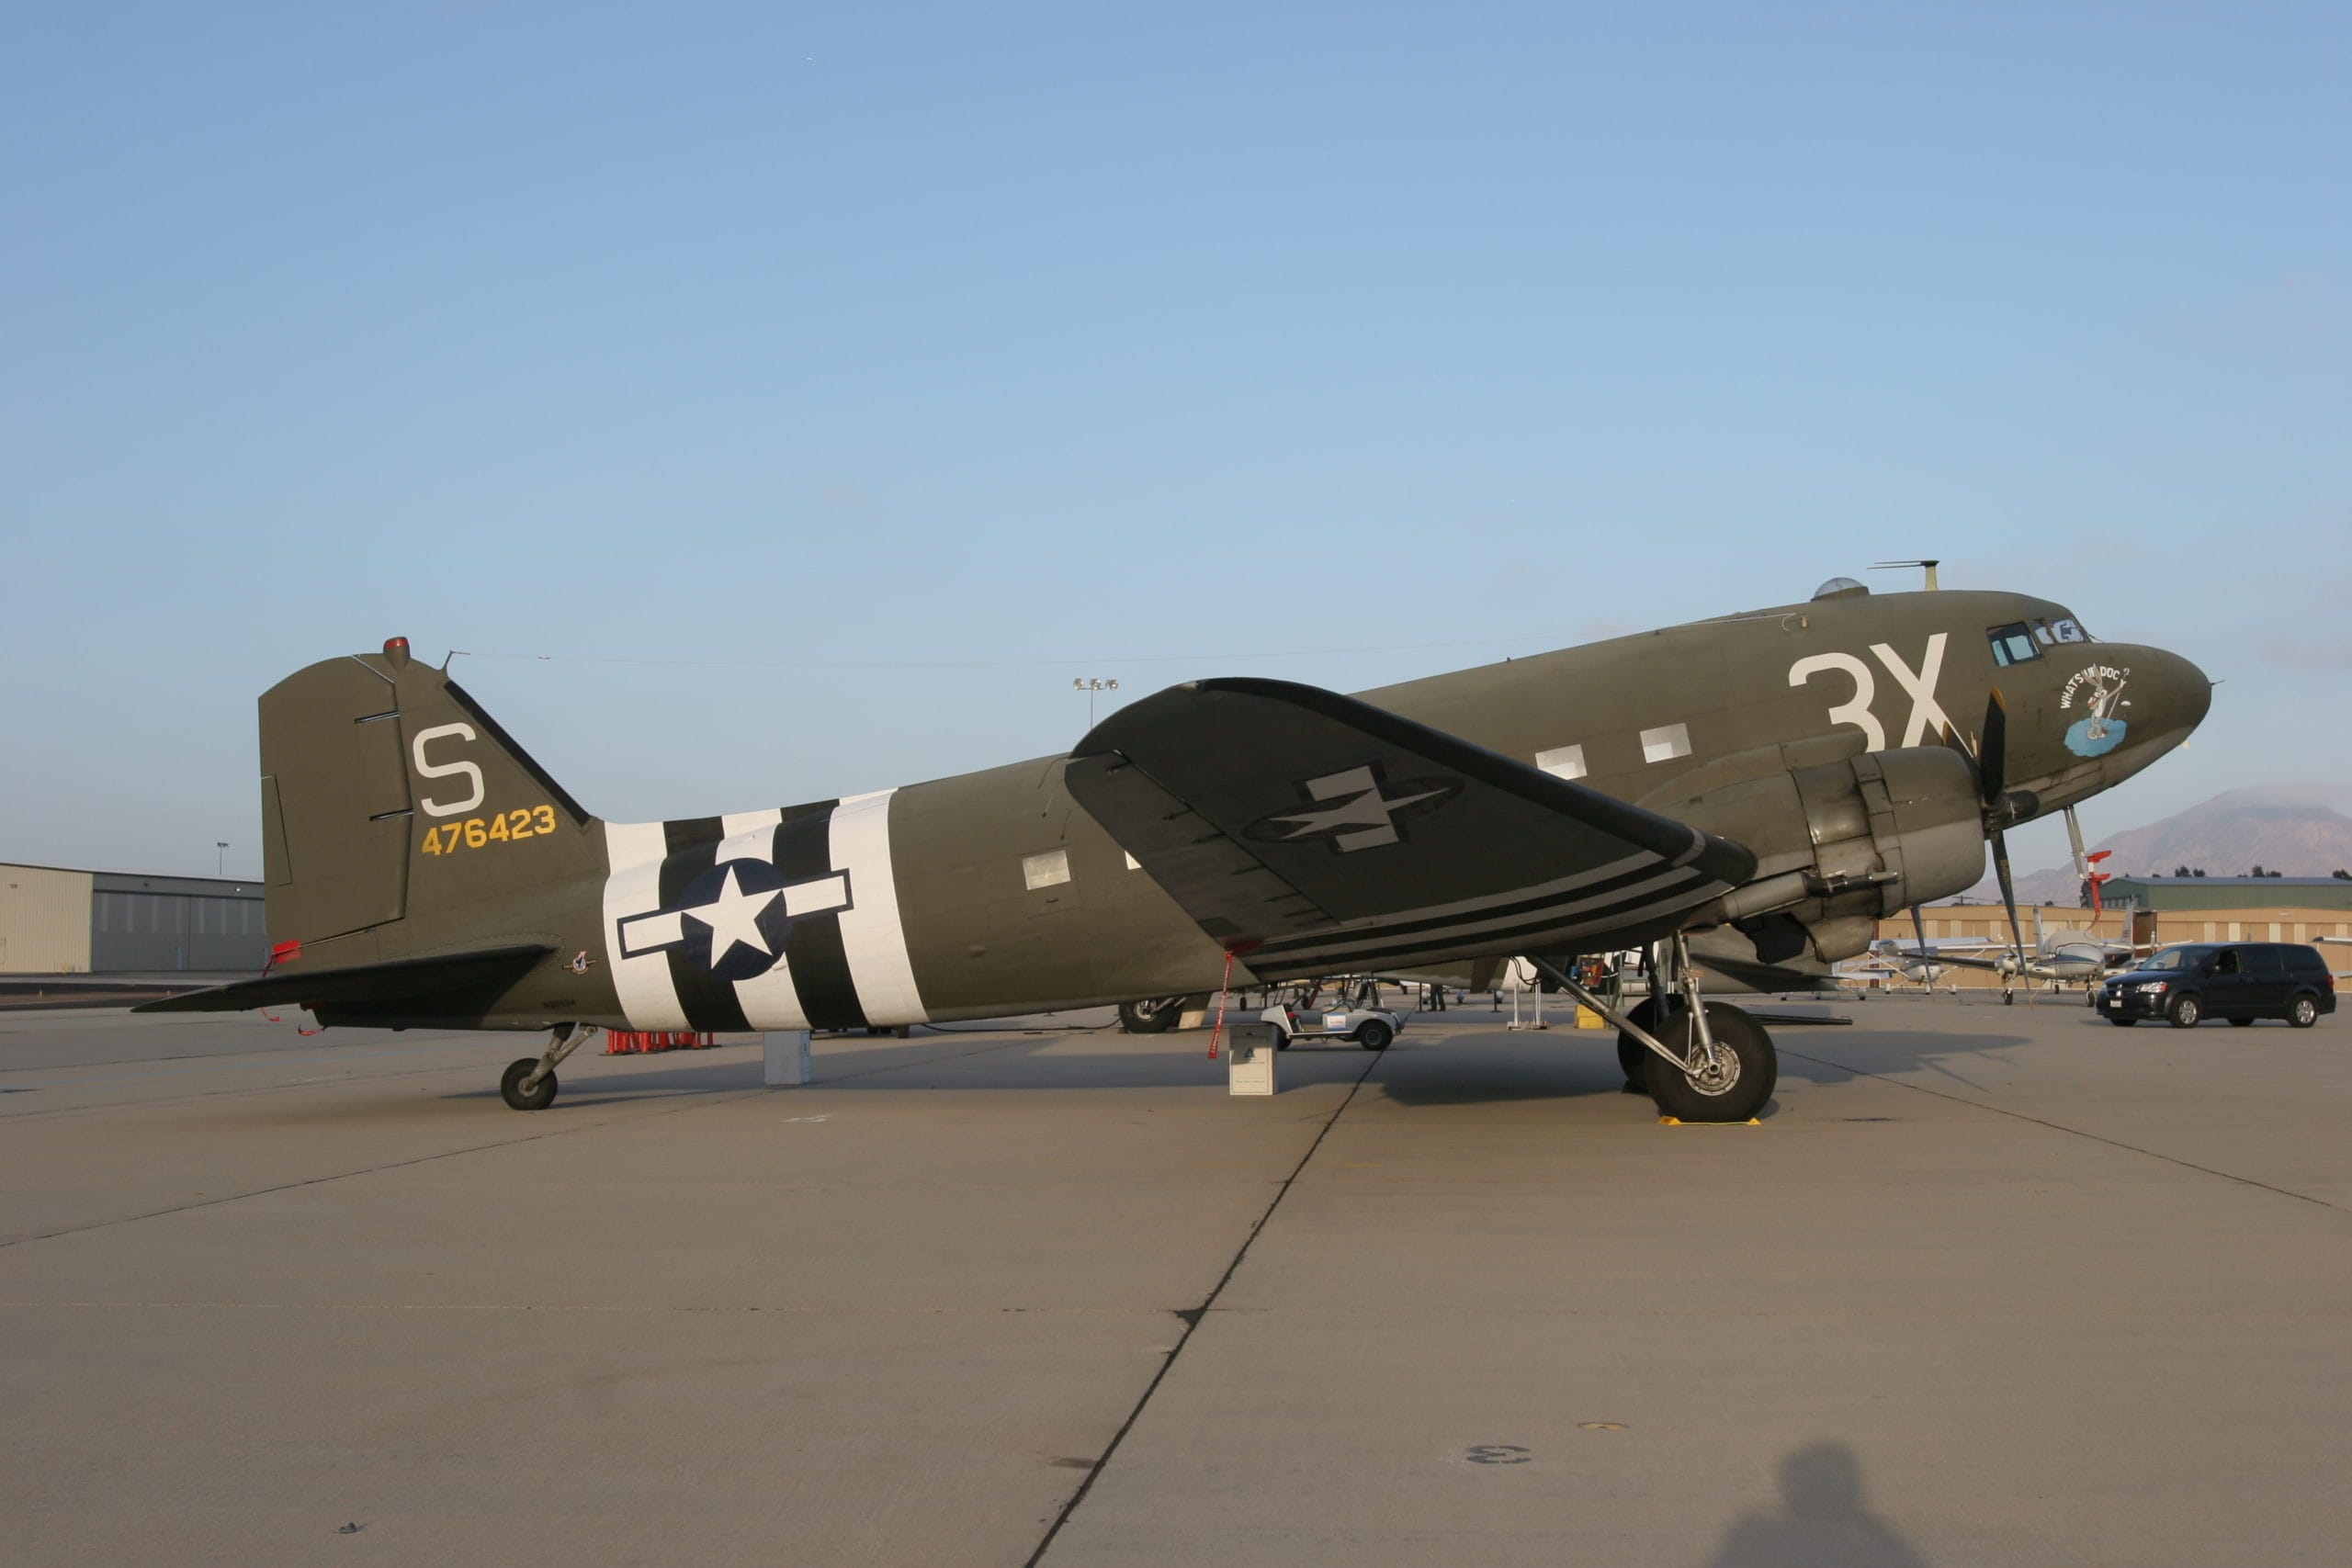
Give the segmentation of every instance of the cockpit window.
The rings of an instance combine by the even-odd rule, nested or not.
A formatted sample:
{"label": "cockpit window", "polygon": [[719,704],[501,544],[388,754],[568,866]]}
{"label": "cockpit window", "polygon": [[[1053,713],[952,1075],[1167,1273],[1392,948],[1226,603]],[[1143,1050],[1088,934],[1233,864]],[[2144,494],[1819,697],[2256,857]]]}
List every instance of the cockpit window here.
{"label": "cockpit window", "polygon": [[1988,629],[1988,639],[1996,664],[2002,667],[2040,659],[2041,651],[2028,623],[2018,622]]}
{"label": "cockpit window", "polygon": [[[2076,621],[2069,617],[2042,618],[2037,617],[2027,623],[2035,640],[2043,647],[2090,641]],[[1996,659],[2000,650],[1996,649]]]}

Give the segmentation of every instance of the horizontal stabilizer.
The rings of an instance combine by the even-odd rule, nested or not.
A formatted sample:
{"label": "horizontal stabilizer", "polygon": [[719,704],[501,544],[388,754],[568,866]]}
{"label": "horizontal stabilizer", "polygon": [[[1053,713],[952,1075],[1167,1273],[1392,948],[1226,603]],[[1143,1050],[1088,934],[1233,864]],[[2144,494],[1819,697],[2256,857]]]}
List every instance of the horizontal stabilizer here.
{"label": "horizontal stabilizer", "polygon": [[1347,696],[1295,683],[1234,677],[1174,686],[1120,711],[1094,728],[1074,751],[1064,776],[1070,793],[1207,933],[1264,976],[1377,969],[1502,953],[1593,951],[1674,929],[1682,915],[1753,875],[1754,857],[1746,848]]}
{"label": "horizontal stabilizer", "polygon": [[483,988],[502,988],[523,976],[555,950],[543,944],[527,944],[299,973],[282,972],[152,1001],[130,1010],[141,1012],[236,1011],[266,1007],[413,1009],[419,999]]}

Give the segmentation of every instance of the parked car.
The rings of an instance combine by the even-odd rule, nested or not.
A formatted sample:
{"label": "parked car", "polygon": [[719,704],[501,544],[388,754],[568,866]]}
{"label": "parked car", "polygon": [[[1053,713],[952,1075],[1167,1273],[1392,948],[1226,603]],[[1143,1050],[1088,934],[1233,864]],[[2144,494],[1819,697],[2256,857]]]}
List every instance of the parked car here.
{"label": "parked car", "polygon": [[2188,1028],[2212,1017],[2244,1027],[2262,1018],[2279,1019],[2304,1029],[2335,1009],[2335,978],[2316,949],[2309,945],[2271,942],[2170,944],[2102,984],[2097,998],[2097,1009],[2116,1026],[2129,1026],[2143,1019],[2163,1018],[2176,1027]]}

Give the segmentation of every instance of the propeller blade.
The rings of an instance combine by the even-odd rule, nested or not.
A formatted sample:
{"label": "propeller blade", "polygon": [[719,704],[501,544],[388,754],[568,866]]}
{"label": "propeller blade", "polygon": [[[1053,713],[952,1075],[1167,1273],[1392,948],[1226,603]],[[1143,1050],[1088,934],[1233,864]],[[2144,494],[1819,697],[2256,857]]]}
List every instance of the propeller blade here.
{"label": "propeller blade", "polygon": [[2013,949],[2018,975],[2022,975],[2024,965],[2021,929],[2017,906],[2013,874],[2003,831],[1996,829],[1989,834],[1995,867],[2013,939]]}
{"label": "propeller blade", "polygon": [[1980,800],[1988,809],[2001,804],[2006,782],[2006,705],[2001,691],[1996,687],[1990,690],[1979,747],[1978,756]]}
{"label": "propeller blade", "polygon": [[1911,907],[1910,911],[1917,939],[1917,953],[1923,961],[1928,957],[1923,922],[1919,907],[1916,904]]}

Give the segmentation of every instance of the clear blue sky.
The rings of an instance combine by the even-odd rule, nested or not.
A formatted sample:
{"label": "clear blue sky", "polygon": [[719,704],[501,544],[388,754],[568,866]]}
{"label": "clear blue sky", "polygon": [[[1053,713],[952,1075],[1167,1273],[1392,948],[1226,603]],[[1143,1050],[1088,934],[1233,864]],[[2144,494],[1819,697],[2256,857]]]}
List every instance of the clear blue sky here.
{"label": "clear blue sky", "polygon": [[[2228,680],[2198,743],[2093,808],[2093,827],[2134,825],[2232,784],[2352,774],[2341,699],[2352,657],[2351,12],[2341,6],[829,6],[116,5],[0,11],[0,857],[151,870],[257,870],[253,696],[296,666],[405,633],[428,658],[458,649],[715,661],[689,667],[459,659],[460,677],[594,810],[640,818],[830,796],[1064,749],[1084,726],[1072,675],[1116,675],[1129,694],[1196,673],[1257,671],[1350,689],[1632,628],[1785,601],[1883,557],[1943,554],[1948,586],[2010,586],[2069,602],[2097,634],[2173,646]],[[928,661],[926,669],[745,669],[790,660]]]}

